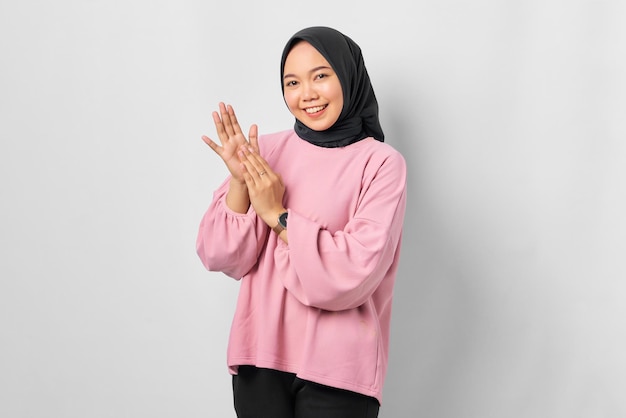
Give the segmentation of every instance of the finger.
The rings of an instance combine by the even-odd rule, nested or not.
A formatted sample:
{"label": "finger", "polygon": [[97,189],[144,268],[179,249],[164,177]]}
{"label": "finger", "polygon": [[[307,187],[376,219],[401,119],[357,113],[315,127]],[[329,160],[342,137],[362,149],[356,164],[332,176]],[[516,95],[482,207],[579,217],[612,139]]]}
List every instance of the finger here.
{"label": "finger", "polygon": [[255,155],[248,152],[248,154],[242,153],[243,155],[239,158],[241,158],[245,168],[248,173],[254,181],[256,185],[261,185],[261,184],[274,181],[274,173],[268,165],[263,161],[258,159]]}
{"label": "finger", "polygon": [[234,131],[232,125],[230,115],[228,110],[226,106],[223,102],[220,102],[219,105],[222,123],[223,123],[224,129],[227,135],[230,136],[234,135]]}
{"label": "finger", "polygon": [[242,164],[242,176],[246,185],[249,190],[253,190],[255,186],[255,182],[251,175],[248,172],[244,166]]}
{"label": "finger", "polygon": [[255,162],[248,157],[249,152],[246,152],[246,150],[245,146],[243,146],[239,149],[238,153],[239,159],[242,165],[250,174],[257,173],[259,171],[255,165]]}
{"label": "finger", "polygon": [[250,128],[249,133],[249,141],[250,145],[254,150],[255,152],[259,152],[258,141],[258,129],[257,125],[253,124]]}
{"label": "finger", "polygon": [[242,170],[244,181],[246,181],[247,186],[251,189],[256,188],[257,184],[258,184],[262,181],[261,177],[258,171],[247,161],[242,163]]}
{"label": "finger", "polygon": [[223,144],[228,141],[228,136],[225,130],[224,125],[221,118],[219,113],[215,111],[212,114],[217,133],[221,143]]}
{"label": "finger", "polygon": [[202,139],[206,145],[207,144],[217,155],[219,155],[221,158],[223,149],[217,143],[207,136],[206,135],[202,135]]}
{"label": "finger", "polygon": [[247,164],[259,174],[259,176],[264,175],[272,171],[263,158],[256,153],[251,152],[249,146],[242,146],[243,150],[242,152],[243,156],[242,156]]}
{"label": "finger", "polygon": [[239,134],[243,132],[242,131],[239,124],[233,108],[231,105],[228,105],[227,108],[230,120],[233,130],[235,134]]}
{"label": "finger", "polygon": [[219,148],[219,144],[218,146],[212,139],[205,135],[202,135],[202,139],[206,145],[207,144],[210,147],[215,151]]}
{"label": "finger", "polygon": [[276,177],[278,178],[280,185],[284,187],[284,185],[282,177],[279,173],[276,173]]}
{"label": "finger", "polygon": [[265,159],[259,154],[257,150],[256,150],[250,146],[247,149],[248,158],[253,161],[256,168],[260,171],[266,171],[269,173],[273,173],[272,169]]}

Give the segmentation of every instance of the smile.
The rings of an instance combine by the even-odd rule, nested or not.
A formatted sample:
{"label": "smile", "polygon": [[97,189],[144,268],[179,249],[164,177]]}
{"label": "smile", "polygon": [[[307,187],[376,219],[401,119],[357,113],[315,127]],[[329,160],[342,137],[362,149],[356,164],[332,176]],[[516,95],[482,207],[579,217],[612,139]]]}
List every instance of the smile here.
{"label": "smile", "polygon": [[321,111],[327,107],[329,105],[321,105],[323,106],[318,106],[304,109],[307,114],[313,114]]}

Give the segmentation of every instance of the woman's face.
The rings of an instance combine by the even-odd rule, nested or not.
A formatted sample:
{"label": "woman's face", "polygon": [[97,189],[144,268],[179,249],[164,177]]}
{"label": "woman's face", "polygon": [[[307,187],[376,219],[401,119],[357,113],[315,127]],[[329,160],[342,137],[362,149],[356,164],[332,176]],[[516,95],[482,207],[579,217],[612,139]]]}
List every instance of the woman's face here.
{"label": "woman's face", "polygon": [[283,74],[284,98],[291,113],[300,121],[309,128],[316,131],[322,131],[331,127],[338,119],[343,108],[343,95],[339,79],[327,60],[308,42],[301,41],[292,48],[286,57]]}

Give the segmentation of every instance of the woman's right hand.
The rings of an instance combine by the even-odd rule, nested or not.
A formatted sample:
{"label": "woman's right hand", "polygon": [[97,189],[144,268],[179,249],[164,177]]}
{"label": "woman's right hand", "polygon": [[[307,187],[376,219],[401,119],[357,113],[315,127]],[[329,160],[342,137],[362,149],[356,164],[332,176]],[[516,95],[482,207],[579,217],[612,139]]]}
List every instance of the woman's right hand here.
{"label": "woman's right hand", "polygon": [[227,106],[223,103],[219,103],[220,112],[214,111],[212,114],[221,146],[206,136],[202,136],[203,141],[223,160],[231,174],[232,178],[236,180],[245,186],[242,165],[238,155],[238,151],[241,146],[250,146],[258,153],[258,129],[256,125],[251,125],[249,132],[249,140],[246,139],[239,125],[233,108],[229,105]]}

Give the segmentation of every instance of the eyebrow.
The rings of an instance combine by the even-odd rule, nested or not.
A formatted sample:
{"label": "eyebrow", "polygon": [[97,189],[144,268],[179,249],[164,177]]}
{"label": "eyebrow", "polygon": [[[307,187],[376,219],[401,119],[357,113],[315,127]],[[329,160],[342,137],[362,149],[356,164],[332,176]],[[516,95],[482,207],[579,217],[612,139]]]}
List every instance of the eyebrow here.
{"label": "eyebrow", "polygon": [[[319,70],[324,70],[324,69],[328,70],[332,70],[332,68],[327,66],[319,66],[310,70],[309,73],[313,73]],[[283,76],[283,80],[284,79],[291,77],[296,77],[295,74],[286,74]]]}

